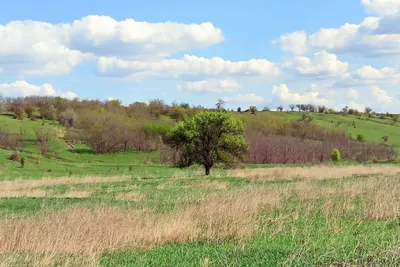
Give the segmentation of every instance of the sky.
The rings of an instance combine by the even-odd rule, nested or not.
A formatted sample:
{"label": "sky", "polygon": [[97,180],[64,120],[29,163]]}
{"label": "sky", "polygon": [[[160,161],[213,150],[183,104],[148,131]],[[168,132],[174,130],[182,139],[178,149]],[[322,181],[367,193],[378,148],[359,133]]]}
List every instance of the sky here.
{"label": "sky", "polygon": [[337,109],[347,106],[361,110],[368,106],[379,112],[400,112],[400,0],[246,0],[212,0],[193,1],[173,0],[167,1],[159,0],[137,1],[129,0],[95,1],[1,0],[0,5],[0,94],[7,96],[45,95],[72,98],[107,100],[119,98],[124,104],[162,98],[167,104],[174,101],[213,107],[219,98],[225,100],[228,108],[247,107],[251,106],[275,108],[282,105],[286,110],[290,104],[308,104],[323,105]]}

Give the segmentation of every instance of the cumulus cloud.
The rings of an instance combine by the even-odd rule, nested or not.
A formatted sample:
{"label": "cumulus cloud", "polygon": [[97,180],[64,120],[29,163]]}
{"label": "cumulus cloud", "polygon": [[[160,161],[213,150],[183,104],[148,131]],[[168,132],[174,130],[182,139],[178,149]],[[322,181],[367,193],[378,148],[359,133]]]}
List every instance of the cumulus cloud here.
{"label": "cumulus cloud", "polygon": [[392,16],[399,15],[400,13],[400,0],[362,0],[362,3],[368,12],[376,14],[380,16]]}
{"label": "cumulus cloud", "polygon": [[285,51],[289,51],[293,53],[295,55],[302,55],[306,53],[307,51],[307,34],[303,31],[299,31],[292,33],[288,34],[284,34],[280,36],[280,41],[279,41],[281,49]]}
{"label": "cumulus cloud", "polygon": [[65,98],[72,99],[80,96],[70,91],[64,92],[60,90],[54,88],[51,84],[45,83],[41,85],[36,85],[30,84],[25,81],[16,81],[12,83],[4,83],[0,84],[0,93],[5,96],[16,97],[22,97],[34,95],[37,96],[60,96]]}
{"label": "cumulus cloud", "polygon": [[360,98],[360,93],[357,89],[351,88],[350,88],[347,93],[346,96],[348,98],[353,99],[355,100]]}
{"label": "cumulus cloud", "polygon": [[[359,24],[352,24],[346,23],[337,28],[322,28],[318,31],[306,37],[301,36],[301,43],[306,39],[306,43],[300,45],[300,50],[315,49],[327,50],[336,54],[355,54],[370,57],[374,57],[400,54],[400,30],[398,26],[400,21],[400,17],[381,18],[377,17],[367,17]],[[280,39],[285,38],[291,40],[297,36],[299,32],[293,32],[295,33],[282,35]],[[289,49],[285,46],[281,46],[283,50],[291,50],[295,55],[297,51],[295,48]],[[296,39],[300,42],[299,37]]]}
{"label": "cumulus cloud", "polygon": [[389,96],[388,92],[382,89],[377,86],[374,86],[370,88],[373,97],[378,103],[383,104],[387,104],[389,105],[393,103],[393,98],[390,96]]}
{"label": "cumulus cloud", "polygon": [[[196,92],[204,92],[221,93],[225,93],[238,91],[238,90],[241,86],[239,83],[233,80],[223,80],[213,79],[209,79],[207,80],[196,81],[190,82],[186,82],[183,88],[189,91]],[[178,88],[182,89],[182,86]]]}
{"label": "cumulus cloud", "polygon": [[303,56],[294,58],[285,62],[284,67],[290,70],[294,70],[297,74],[315,77],[323,77],[340,76],[347,73],[349,64],[347,62],[343,62],[339,61],[336,55],[325,52],[327,51],[322,51],[314,54],[314,58],[313,59]]}
{"label": "cumulus cloud", "polygon": [[166,59],[159,61],[146,62],[142,61],[127,61],[113,57],[109,58],[103,57],[98,60],[97,71],[104,76],[138,76],[142,78],[148,76],[156,76],[173,78],[206,76],[209,77],[225,77],[233,75],[248,76],[260,76],[266,78],[277,78],[280,74],[280,70],[277,65],[265,59],[253,59],[246,61],[240,61],[234,62],[226,60],[219,57],[208,58],[186,55],[180,59]]}
{"label": "cumulus cloud", "polygon": [[238,94],[224,99],[226,100],[228,104],[231,103],[239,104],[256,105],[262,103],[264,100],[264,98],[253,93],[248,93],[250,94]]}
{"label": "cumulus cloud", "polygon": [[62,24],[53,24],[35,21],[12,21],[5,25],[0,25],[0,69],[2,74],[35,75],[42,75],[65,74],[71,72],[74,67],[86,60],[99,56],[114,56],[131,59],[135,58],[164,57],[185,50],[204,47],[221,42],[224,38],[221,30],[209,22],[198,24],[184,24],[171,22],[153,23],[136,21],[132,19],[117,21],[107,16],[88,16],[70,23]]}
{"label": "cumulus cloud", "polygon": [[377,80],[388,80],[392,81],[396,80],[400,81],[400,73],[398,72],[393,68],[386,67],[379,69],[374,68],[370,65],[369,65],[359,68],[355,73],[356,77],[361,79],[372,80],[376,81]]}
{"label": "cumulus cloud", "polygon": [[329,103],[329,100],[321,95],[321,93],[313,88],[314,91],[310,91],[300,94],[302,93],[297,93],[292,91],[288,88],[286,84],[281,84],[278,86],[273,86],[272,89],[272,95],[279,97],[280,100],[284,103],[288,103],[292,104],[293,103],[310,104],[314,104],[325,105]]}
{"label": "cumulus cloud", "polygon": [[5,25],[0,25],[0,68],[3,74],[34,75],[41,75],[64,74],[68,73],[77,65],[89,56],[77,50],[71,49],[65,44],[68,38],[67,25],[55,25],[47,23],[30,21],[13,21]]}
{"label": "cumulus cloud", "polygon": [[224,38],[222,31],[209,22],[198,24],[186,24],[171,22],[151,23],[144,21],[136,21],[133,19],[127,19],[122,21],[118,21],[108,16],[94,16],[92,15],[73,22],[70,26],[69,34],[70,38],[69,45],[74,48],[81,51],[93,53],[102,56],[116,56],[130,58],[143,55],[164,57],[169,56],[177,52],[191,49],[204,47],[222,42]]}

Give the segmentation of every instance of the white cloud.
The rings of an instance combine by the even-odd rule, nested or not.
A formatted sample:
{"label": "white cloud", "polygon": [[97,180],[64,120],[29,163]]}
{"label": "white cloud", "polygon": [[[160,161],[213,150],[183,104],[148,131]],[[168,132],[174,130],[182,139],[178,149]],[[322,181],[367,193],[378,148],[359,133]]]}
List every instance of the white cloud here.
{"label": "white cloud", "polygon": [[312,104],[325,105],[329,103],[329,100],[321,95],[319,91],[317,91],[315,87],[312,87],[313,91],[306,92],[302,94],[291,91],[289,89],[286,84],[281,84],[278,86],[273,86],[272,89],[272,95],[277,96],[278,96],[281,101],[285,103],[292,104]]}
{"label": "white cloud", "polygon": [[375,80],[373,81],[380,80],[389,80],[391,81],[396,80],[400,81],[400,73],[395,70],[394,68],[390,68],[386,67],[379,69],[374,68],[370,65],[366,66],[364,66],[358,69],[355,73],[358,78],[368,80]]}
{"label": "white cloud", "polygon": [[222,42],[224,38],[222,31],[209,22],[198,24],[185,24],[168,21],[159,23],[151,23],[144,21],[136,21],[132,19],[127,19],[122,21],[118,21],[108,16],[94,16],[92,15],[73,22],[70,26],[70,38],[69,45],[74,48],[81,51],[93,53],[102,56],[117,56],[131,58],[144,55],[154,57],[154,56],[163,57],[169,56],[177,52],[195,48],[199,48],[204,47]]}
{"label": "white cloud", "polygon": [[302,75],[306,75],[316,77],[321,77],[340,76],[348,72],[348,63],[339,61],[336,55],[325,52],[327,51],[322,51],[314,54],[314,58],[312,59],[305,57],[296,57],[284,63],[284,67],[288,69],[293,69],[298,74]]}
{"label": "white cloud", "polygon": [[29,21],[13,21],[4,26],[0,24],[0,69],[2,69],[2,73],[8,74],[29,75],[40,75],[65,74],[71,71],[74,67],[82,62],[88,56],[76,50],[71,49],[66,46],[66,41],[68,38],[66,25],[53,25],[48,23]]}
{"label": "white cloud", "polygon": [[388,92],[382,89],[381,90],[378,86],[374,86],[370,88],[373,98],[376,101],[381,104],[387,104],[389,105],[393,103],[393,98],[390,96],[389,96]]}
{"label": "white cloud", "polygon": [[[325,50],[339,54],[345,54],[347,53],[360,55],[370,57],[393,55],[400,55],[400,30],[398,26],[400,21],[400,17],[392,18],[366,17],[360,24],[352,24],[346,23],[338,28],[323,28],[307,37],[306,45],[302,44],[300,50],[310,49],[314,48],[315,49]],[[294,33],[282,35],[281,38],[288,36],[296,36],[297,32]],[[281,49],[285,50],[285,46]]]}
{"label": "white cloud", "polygon": [[12,83],[4,83],[0,84],[0,93],[5,96],[16,97],[22,97],[34,95],[37,96],[60,96],[65,98],[72,99],[78,97],[78,95],[70,91],[64,92],[60,90],[54,88],[51,84],[45,83],[41,85],[32,85],[25,81],[16,81]]}
{"label": "white cloud", "polygon": [[383,16],[394,16],[400,14],[400,0],[362,0],[362,3],[365,7],[368,12],[378,14],[376,15]]}
{"label": "white cloud", "polygon": [[119,59],[114,57],[110,58],[103,57],[98,60],[97,69],[100,74],[106,76],[137,76],[141,78],[148,76],[156,76],[174,78],[186,76],[193,77],[203,76],[220,78],[233,75],[250,76],[254,75],[266,78],[275,78],[280,75],[280,70],[275,64],[265,59],[253,59],[246,61],[240,61],[234,62],[223,59],[219,57],[208,58],[186,55],[181,59],[165,59],[161,61],[146,62],[140,61],[128,61]]}
{"label": "white cloud", "polygon": [[303,31],[298,31],[288,34],[284,34],[280,36],[280,41],[279,41],[281,49],[285,51],[289,51],[293,53],[295,55],[302,55],[306,53],[307,51],[307,34]]}
{"label": "white cloud", "polygon": [[[223,80],[213,79],[209,79],[207,80],[196,81],[190,82],[186,82],[184,86],[183,87],[184,88],[189,91],[198,92],[206,92],[219,93],[236,92],[241,86],[239,83],[233,80]],[[182,87],[178,88],[182,89]]]}
{"label": "white cloud", "polygon": [[183,24],[171,22],[156,23],[140,22],[130,19],[119,21],[107,16],[88,16],[67,24],[53,24],[35,21],[12,21],[5,25],[0,25],[0,70],[2,74],[33,75],[46,75],[65,74],[71,72],[73,68],[85,60],[94,58],[96,56],[116,56],[129,59],[138,58],[158,58],[168,56],[178,52],[190,49],[204,47],[221,42],[224,38],[220,29],[214,27],[209,21],[201,24]]}
{"label": "white cloud", "polygon": [[347,93],[346,96],[348,98],[352,99],[356,100],[354,99],[359,99],[360,97],[360,93],[357,89],[351,88],[350,88]]}
{"label": "white cloud", "polygon": [[264,100],[264,98],[253,93],[248,93],[250,94],[238,94],[224,99],[226,100],[228,104],[231,103],[235,103],[252,105],[256,105],[262,103]]}

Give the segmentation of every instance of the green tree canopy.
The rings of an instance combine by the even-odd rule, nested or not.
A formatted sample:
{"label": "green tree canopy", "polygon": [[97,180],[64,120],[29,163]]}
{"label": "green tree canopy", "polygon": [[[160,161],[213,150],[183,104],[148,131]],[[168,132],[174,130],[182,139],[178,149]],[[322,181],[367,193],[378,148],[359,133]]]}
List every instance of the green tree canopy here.
{"label": "green tree canopy", "polygon": [[248,145],[244,137],[244,125],[240,120],[236,119],[230,114],[226,112],[202,112],[186,119],[175,127],[169,135],[168,141],[172,147],[181,149],[181,161],[183,166],[189,166],[196,163],[200,164],[204,166],[206,175],[210,175],[211,168],[217,163],[229,163],[235,160],[244,160],[246,153],[248,150]]}

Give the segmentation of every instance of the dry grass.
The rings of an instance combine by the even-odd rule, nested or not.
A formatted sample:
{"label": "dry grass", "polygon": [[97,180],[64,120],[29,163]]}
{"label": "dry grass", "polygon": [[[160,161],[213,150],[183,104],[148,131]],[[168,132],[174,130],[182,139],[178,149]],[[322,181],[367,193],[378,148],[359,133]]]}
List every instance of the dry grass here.
{"label": "dry grass", "polygon": [[65,177],[48,179],[32,180],[24,180],[4,181],[0,181],[0,191],[11,191],[25,189],[31,189],[40,187],[51,186],[64,185],[85,184],[106,183],[119,182],[130,181],[132,178],[121,176],[114,177],[89,177],[81,178]]}
{"label": "dry grass", "polygon": [[236,238],[245,238],[251,236],[258,228],[255,218],[260,208],[266,205],[275,207],[282,199],[281,192],[252,189],[215,197],[197,205],[181,207],[172,212],[159,214],[148,210],[130,210],[114,207],[98,207],[94,208],[82,207],[72,207],[62,211],[57,211],[50,214],[36,215],[28,218],[6,219],[0,220],[0,253],[54,253],[58,254],[73,253],[99,253],[125,247],[140,248],[151,247],[169,242],[187,242],[195,240],[212,240],[231,237]]}
{"label": "dry grass", "polygon": [[299,178],[307,180],[320,180],[349,177],[356,175],[367,175],[378,174],[391,175],[400,173],[400,167],[394,166],[363,166],[346,166],[340,167],[318,166],[309,167],[277,168],[259,168],[255,169],[233,170],[227,173],[231,177],[247,178],[253,180],[269,180],[292,179],[297,179]]}
{"label": "dry grass", "polygon": [[24,190],[4,191],[0,191],[0,198],[18,198],[22,197],[39,198],[51,197],[52,198],[87,198],[91,196],[93,192],[87,191],[68,191],[64,193],[61,194],[48,191],[40,189],[33,189],[31,190]]}
{"label": "dry grass", "polygon": [[115,199],[118,201],[140,201],[145,199],[147,197],[144,194],[136,192],[129,192],[127,193],[122,193],[118,195],[117,195]]}

